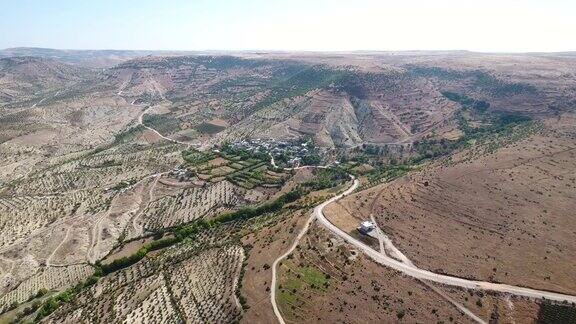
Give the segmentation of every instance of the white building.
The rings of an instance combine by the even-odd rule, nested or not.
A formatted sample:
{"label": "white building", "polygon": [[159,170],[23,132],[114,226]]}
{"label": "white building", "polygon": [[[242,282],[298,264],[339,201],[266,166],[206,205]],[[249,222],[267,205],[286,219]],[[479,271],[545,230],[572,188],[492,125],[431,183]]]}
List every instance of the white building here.
{"label": "white building", "polygon": [[358,229],[361,233],[366,234],[373,230],[375,228],[374,224],[370,221],[365,221],[361,222],[360,226]]}

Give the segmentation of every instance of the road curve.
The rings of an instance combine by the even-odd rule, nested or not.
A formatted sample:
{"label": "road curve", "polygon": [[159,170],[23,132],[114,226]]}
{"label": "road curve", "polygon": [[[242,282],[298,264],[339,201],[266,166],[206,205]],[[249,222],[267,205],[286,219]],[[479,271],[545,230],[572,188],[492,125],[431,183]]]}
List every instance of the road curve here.
{"label": "road curve", "polygon": [[[153,128],[148,126],[143,123],[143,117],[149,108],[145,110],[138,116],[137,123],[147,129],[153,132],[158,136],[163,139],[174,143],[179,144],[190,146],[193,144],[189,143],[188,143],[176,140],[163,135],[160,132]],[[135,102],[131,103],[134,104],[134,103]]]}
{"label": "road curve", "polygon": [[[312,221],[316,218],[325,227],[333,233],[359,249],[368,256],[375,262],[396,270],[416,279],[425,280],[442,284],[470,289],[492,291],[539,299],[547,299],[559,302],[567,302],[576,303],[576,296],[503,284],[472,280],[434,273],[430,271],[418,268],[410,262],[406,263],[396,260],[383,254],[351,236],[327,220],[324,214],[324,208],[331,203],[336,201],[356,190],[359,185],[359,181],[354,176],[350,175],[353,180],[353,184],[345,192],[333,197],[314,208],[313,213],[297,236],[289,250],[274,261],[272,268],[272,276],[270,300],[279,323],[285,324],[276,302],[276,271],[278,263],[294,251],[300,240],[307,231]],[[284,168],[288,170],[298,168]],[[275,164],[272,157],[272,164]]]}
{"label": "road curve", "polygon": [[[357,179],[355,180],[353,185],[348,189],[342,193],[331,198],[315,208],[314,211],[302,229],[297,236],[289,250],[275,260],[272,266],[272,271],[271,292],[270,296],[272,305],[276,316],[280,324],[285,324],[276,302],[276,271],[278,263],[285,258],[294,251],[298,244],[301,239],[307,231],[310,225],[316,216],[316,212],[319,208],[323,208],[327,205],[349,194],[355,190],[358,185]],[[303,167],[297,167],[300,168],[305,168]]]}
{"label": "road curve", "polygon": [[271,287],[270,291],[271,291],[270,297],[274,312],[280,324],[285,324],[285,323],[277,305],[276,300],[276,271],[278,263],[292,253],[299,243],[300,240],[307,231],[311,223],[315,217],[313,213],[306,222],[304,226],[297,236],[289,250],[285,252],[285,253],[275,260],[272,266],[272,274]]}
{"label": "road curve", "polygon": [[568,301],[566,302],[576,303],[576,296],[515,286],[504,284],[472,280],[434,273],[430,271],[418,268],[418,267],[398,261],[390,257],[383,255],[362,242],[354,238],[327,220],[322,210],[330,203],[353,191],[358,187],[359,181],[355,178],[353,185],[343,194],[335,197],[319,205],[314,209],[313,216],[317,218],[325,227],[333,233],[359,249],[376,262],[401,272],[409,276],[419,279],[427,280],[447,285],[456,286],[469,289],[484,290],[512,294],[532,298],[543,299],[543,298],[560,302]]}

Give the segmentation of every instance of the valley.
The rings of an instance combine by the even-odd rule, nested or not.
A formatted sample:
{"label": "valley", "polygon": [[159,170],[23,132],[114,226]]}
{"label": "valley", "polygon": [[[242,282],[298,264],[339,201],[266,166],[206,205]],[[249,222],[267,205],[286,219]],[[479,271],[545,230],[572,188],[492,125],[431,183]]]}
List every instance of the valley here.
{"label": "valley", "polygon": [[[572,211],[576,206],[576,114],[576,70],[573,56],[528,54],[431,53],[234,53],[228,54],[127,52],[113,59],[103,53],[73,52],[54,57],[54,52],[28,50],[21,54],[0,50],[0,322],[93,323],[140,322],[431,322],[527,322],[550,317],[549,308],[568,318],[576,319],[573,257],[576,232]],[[357,228],[365,220],[377,225],[370,235],[363,235]]]}

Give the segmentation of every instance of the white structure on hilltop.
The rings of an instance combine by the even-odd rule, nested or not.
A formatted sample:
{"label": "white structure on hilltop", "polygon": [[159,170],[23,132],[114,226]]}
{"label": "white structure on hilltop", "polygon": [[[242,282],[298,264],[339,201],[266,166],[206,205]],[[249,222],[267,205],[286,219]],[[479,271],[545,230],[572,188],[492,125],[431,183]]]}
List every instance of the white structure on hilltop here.
{"label": "white structure on hilltop", "polygon": [[363,234],[367,234],[375,228],[374,224],[370,221],[364,221],[362,223],[361,221],[360,227],[357,229]]}

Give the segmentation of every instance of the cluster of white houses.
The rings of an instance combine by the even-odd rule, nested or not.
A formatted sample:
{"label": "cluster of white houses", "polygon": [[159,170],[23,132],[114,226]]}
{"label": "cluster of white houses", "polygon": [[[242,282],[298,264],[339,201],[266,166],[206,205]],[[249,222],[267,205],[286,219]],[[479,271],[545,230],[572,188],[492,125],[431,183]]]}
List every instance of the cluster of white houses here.
{"label": "cluster of white houses", "polygon": [[246,139],[231,143],[231,146],[235,149],[242,149],[254,153],[258,152],[263,153],[268,153],[276,157],[284,155],[289,157],[287,163],[292,166],[299,165],[303,157],[311,153],[311,148],[309,147],[309,143],[297,143],[282,141],[278,141],[274,139]]}

